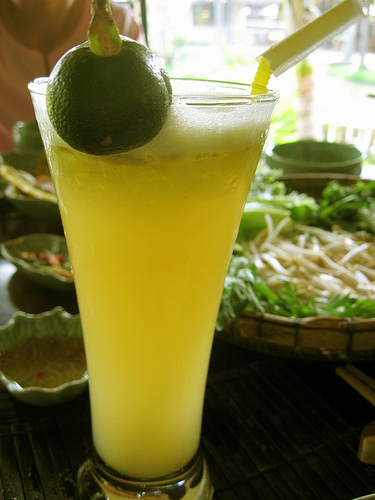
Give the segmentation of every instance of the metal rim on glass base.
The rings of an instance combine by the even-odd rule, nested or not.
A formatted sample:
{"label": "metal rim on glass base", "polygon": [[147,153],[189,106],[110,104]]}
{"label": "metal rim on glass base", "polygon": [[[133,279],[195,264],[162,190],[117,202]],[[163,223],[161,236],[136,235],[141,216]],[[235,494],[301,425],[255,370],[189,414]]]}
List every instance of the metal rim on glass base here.
{"label": "metal rim on glass base", "polygon": [[185,467],[174,474],[151,480],[136,480],[120,474],[103,463],[95,454],[82,465],[78,474],[78,492],[80,500],[105,500],[138,499],[146,500],[150,499],[169,500],[211,500],[214,492],[205,458],[200,450],[192,461]]}

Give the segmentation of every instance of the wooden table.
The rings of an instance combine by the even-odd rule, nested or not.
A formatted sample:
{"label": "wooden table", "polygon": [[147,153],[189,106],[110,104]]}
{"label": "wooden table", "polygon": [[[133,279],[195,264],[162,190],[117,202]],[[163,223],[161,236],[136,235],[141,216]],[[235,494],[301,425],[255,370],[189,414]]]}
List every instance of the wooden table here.
{"label": "wooden table", "polygon": [[[204,409],[202,445],[208,461],[215,489],[215,500],[309,500],[349,500],[375,491],[375,467],[361,463],[356,456],[362,429],[375,418],[375,409],[335,374],[335,365],[328,362],[303,361],[258,354],[215,338],[213,348]],[[0,500],[59,500],[76,499],[76,473],[91,446],[89,400],[87,392],[69,403],[53,408],[42,408],[25,405],[13,399],[0,384]],[[17,309],[36,314],[60,304],[71,313],[78,312],[75,296],[43,290],[30,282],[5,261],[0,259],[0,324],[4,324]],[[0,213],[0,241],[22,233],[46,230],[14,214]],[[361,364],[361,369],[374,376],[375,369],[372,363]]]}

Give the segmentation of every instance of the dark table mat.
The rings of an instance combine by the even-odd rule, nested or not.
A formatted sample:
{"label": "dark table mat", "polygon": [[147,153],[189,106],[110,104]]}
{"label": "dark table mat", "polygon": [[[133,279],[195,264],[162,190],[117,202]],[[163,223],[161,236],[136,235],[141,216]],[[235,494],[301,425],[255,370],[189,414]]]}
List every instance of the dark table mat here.
{"label": "dark table mat", "polygon": [[[375,491],[375,467],[361,463],[356,455],[362,428],[375,418],[375,409],[337,376],[332,365],[284,360],[265,357],[245,366],[211,373],[208,382],[203,423],[203,448],[208,461],[215,490],[215,500],[291,500],[295,499],[348,500]],[[16,401],[0,386],[0,499],[35,500],[76,499],[75,483],[77,471],[91,446],[90,432],[89,405],[87,393],[71,402],[54,408],[41,408],[25,405]]]}
{"label": "dark table mat", "polygon": [[329,500],[349,500],[375,491],[375,467],[361,463],[356,456],[362,428],[375,418],[375,409],[336,375],[332,365],[316,363],[275,360],[266,358],[247,367],[216,374],[211,377],[207,392],[203,433],[203,441],[216,490],[215,500],[249,499],[254,500],[306,500],[310,499]]}

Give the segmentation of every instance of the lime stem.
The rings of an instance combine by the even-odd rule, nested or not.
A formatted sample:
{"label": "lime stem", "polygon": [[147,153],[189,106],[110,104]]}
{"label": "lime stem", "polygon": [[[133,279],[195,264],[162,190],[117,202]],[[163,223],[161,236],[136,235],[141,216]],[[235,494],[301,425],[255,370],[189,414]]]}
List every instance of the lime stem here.
{"label": "lime stem", "polygon": [[121,48],[122,42],[118,28],[113,18],[109,0],[92,0],[92,17],[88,32],[88,39],[91,50],[97,55],[107,57],[117,54]]}

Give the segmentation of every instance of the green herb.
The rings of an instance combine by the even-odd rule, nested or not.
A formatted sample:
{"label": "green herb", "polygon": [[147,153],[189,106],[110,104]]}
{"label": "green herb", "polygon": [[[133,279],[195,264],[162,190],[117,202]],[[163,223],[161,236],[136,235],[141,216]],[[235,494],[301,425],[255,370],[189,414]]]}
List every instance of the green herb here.
{"label": "green herb", "polygon": [[305,303],[301,298],[302,292],[289,280],[284,280],[284,285],[276,294],[260,276],[253,261],[243,256],[237,256],[232,258],[228,274],[226,278],[220,308],[217,320],[216,329],[220,331],[235,321],[241,312],[253,312],[261,314],[269,314],[292,318],[300,318],[316,316],[329,316],[347,318],[359,317],[364,318],[375,318],[375,302],[369,298],[359,300],[350,295],[341,296],[337,295],[330,299],[311,299]]}
{"label": "green herb", "polygon": [[[296,191],[288,192],[287,187],[284,182],[277,180],[283,172],[279,170],[272,169],[266,165],[262,164],[260,168],[256,172],[248,198],[246,203],[258,203],[263,205],[268,204],[272,216],[272,211],[276,212],[277,209],[287,210],[292,220],[298,222],[309,223],[317,218],[319,210],[319,206],[316,200],[312,197],[304,193],[300,193]],[[246,225],[250,229],[250,221]]]}
{"label": "green herb", "polygon": [[266,214],[272,217],[275,224],[276,224],[286,217],[290,215],[290,211],[271,202],[265,202],[251,201],[246,203],[244,209],[239,229],[238,236],[239,239],[245,239],[255,232],[267,227],[266,218]]}
{"label": "green herb", "polygon": [[314,223],[322,227],[330,227],[335,224],[339,224],[342,227],[351,230],[364,230],[375,233],[375,218],[374,214],[375,210],[374,206],[375,200],[375,181],[365,182],[360,180],[351,185],[343,185],[336,181],[330,181],[322,193],[319,203],[319,210]]}
{"label": "green herb", "polygon": [[358,214],[359,217],[361,221],[365,224],[368,229],[368,231],[374,233],[375,235],[375,202],[370,202],[366,207],[364,206],[359,209]]}
{"label": "green herb", "polygon": [[[256,209],[252,218],[248,210],[244,216],[246,233],[241,232],[235,246],[224,288],[217,324],[218,331],[234,321],[242,311],[273,314],[293,318],[301,318],[315,316],[330,316],[346,318],[375,318],[375,301],[370,298],[357,297],[349,293],[342,293],[326,298],[324,295],[307,300],[304,296],[304,290],[298,288],[287,276],[277,276],[282,283],[276,293],[259,274],[253,258],[249,253],[249,246],[252,240],[251,231],[259,230],[260,211]],[[323,228],[331,232],[334,225],[352,233],[363,230],[375,235],[375,181],[365,182],[361,180],[351,185],[343,185],[336,181],[329,182],[318,201],[304,194],[294,191],[288,194],[285,184],[277,180],[280,173],[262,165],[256,174],[248,200],[248,208],[261,206],[263,212],[267,213],[266,204],[270,207],[269,213],[275,224],[275,218],[271,214],[278,208],[289,211],[289,217],[292,221]]]}

